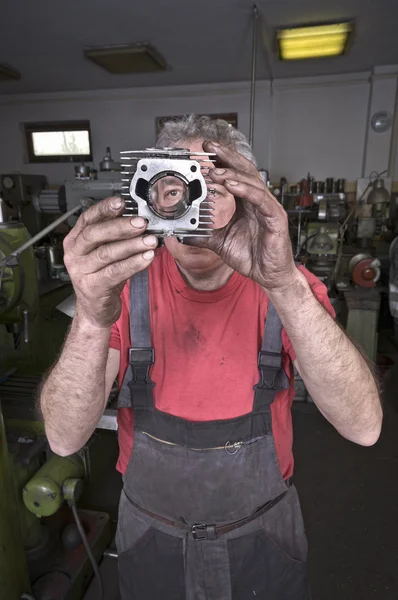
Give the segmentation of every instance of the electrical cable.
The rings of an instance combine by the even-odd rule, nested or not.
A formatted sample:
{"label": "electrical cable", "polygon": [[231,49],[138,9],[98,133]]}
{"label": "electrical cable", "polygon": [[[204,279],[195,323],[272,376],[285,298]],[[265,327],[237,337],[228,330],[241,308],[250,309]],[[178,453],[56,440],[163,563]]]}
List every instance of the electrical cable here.
{"label": "electrical cable", "polygon": [[91,549],[85,532],[80,519],[75,503],[69,502],[68,503],[72,510],[73,516],[75,520],[77,528],[82,539],[82,541],[93,569],[96,578],[98,583],[99,595],[99,600],[104,600],[103,584],[101,576],[98,567],[97,563],[94,557]]}
{"label": "electrical cable", "polygon": [[298,225],[297,230],[298,228],[297,235],[297,246],[296,257],[298,254],[298,252],[300,248],[301,228],[302,222],[301,224],[302,218],[302,204],[304,196],[304,188],[303,186],[300,194],[299,215]]}
{"label": "electrical cable", "polygon": [[371,180],[372,179],[372,175],[376,174],[376,179],[380,178],[380,177],[388,172],[387,169],[381,172],[373,171],[369,174],[368,178]]}
{"label": "electrical cable", "polygon": [[316,232],[307,237],[299,247],[297,251],[295,256],[295,260],[297,260],[298,259],[303,248],[307,246],[308,241],[316,236],[319,232],[320,231],[316,231]]}

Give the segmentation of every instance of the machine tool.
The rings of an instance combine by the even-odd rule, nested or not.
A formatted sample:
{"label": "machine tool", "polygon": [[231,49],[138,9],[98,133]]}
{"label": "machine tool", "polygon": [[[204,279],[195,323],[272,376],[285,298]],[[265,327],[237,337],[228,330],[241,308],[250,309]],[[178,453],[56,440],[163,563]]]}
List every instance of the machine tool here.
{"label": "machine tool", "polygon": [[351,278],[354,284],[362,288],[374,288],[379,280],[381,274],[380,267],[381,265],[379,260],[367,254],[357,254],[349,260],[348,268]]}
{"label": "machine tool", "polygon": [[[40,377],[27,376],[14,373],[0,380],[0,510],[0,599],[19,600],[22,592],[32,592],[36,600],[81,600],[84,590],[93,570],[92,560],[99,561],[112,539],[109,514],[104,512],[76,508],[83,489],[89,486],[95,478],[103,477],[103,438],[96,433],[81,451],[67,457],[56,456],[50,450],[45,436],[43,422],[35,407],[35,400]],[[108,409],[98,425],[98,429],[116,429],[116,409]],[[75,520],[76,514],[86,536],[91,559],[91,564]],[[19,591],[6,596],[4,591],[14,589]],[[113,403],[116,391],[115,387],[110,395]],[[2,554],[6,544],[9,551]]]}
{"label": "machine tool", "polygon": [[[48,189],[48,183],[46,177],[39,175],[5,174],[0,176],[0,247],[3,259],[6,253],[1,246],[12,246],[14,251],[16,244],[12,243],[16,236],[15,230],[18,229],[18,235],[25,243],[31,236],[35,239],[33,253],[37,260],[38,278],[40,283],[59,278],[65,273],[65,269],[62,265],[62,238],[64,234],[55,232],[56,227],[64,220],[58,221],[55,227],[48,228],[57,216],[67,213],[66,199],[62,188],[55,190]],[[45,244],[41,249],[37,245],[37,241],[46,237]],[[33,278],[32,273],[37,269],[29,267],[29,277]],[[44,230],[46,234],[41,235]],[[27,270],[25,265],[25,274]]]}
{"label": "machine tool", "polygon": [[[9,526],[4,520],[12,518],[13,539],[8,539],[8,548],[12,558],[0,550],[0,597],[9,600],[20,600],[22,593],[31,592],[36,600],[80,600],[93,569],[111,540],[109,517],[107,513],[76,509],[76,503],[79,499],[85,483],[90,478],[90,448],[86,447],[78,453],[67,457],[60,457],[50,453],[41,424],[32,414],[33,420],[18,421],[7,419],[7,430],[1,429],[1,446],[9,450],[2,458],[2,470],[0,474],[0,483],[2,489],[7,475],[8,497],[0,499],[4,505],[0,515],[0,540]],[[6,402],[14,383],[5,387],[3,396]],[[8,573],[2,571],[10,561],[15,561],[19,553],[19,563],[11,564]],[[20,580],[16,581],[13,574],[18,572]],[[88,544],[90,557],[86,553],[85,544]],[[3,388],[0,383],[0,395]]]}
{"label": "machine tool", "polygon": [[[82,164],[75,167],[75,178],[67,181],[57,189],[49,189],[46,177],[42,175],[6,174],[0,176],[0,323],[6,326],[8,332],[14,334],[14,347],[19,349],[21,338],[26,344],[29,340],[29,328],[38,309],[39,295],[50,291],[70,280],[63,262],[62,239],[77,220],[77,213],[108,196],[121,193],[120,164],[113,160],[110,148],[107,147],[105,156],[100,164],[100,172]],[[64,221],[68,224],[66,229],[59,229]]]}
{"label": "machine tool", "polygon": [[[394,235],[394,223],[390,216],[390,200],[391,180],[382,179],[381,174],[372,174],[366,179],[358,180],[356,195],[346,193],[344,180],[328,178],[325,182],[315,181],[310,175],[299,183],[291,185],[288,191],[278,197],[283,202],[289,217],[291,235],[296,258],[327,285],[330,299],[335,304],[339,319],[349,335],[360,344],[370,359],[375,361],[377,349],[377,328],[382,292],[386,291],[381,280],[382,262],[388,254],[389,241]],[[282,178],[280,189],[286,189],[286,181]]]}
{"label": "machine tool", "polygon": [[8,332],[13,334],[15,347],[19,347],[21,330],[23,330],[25,343],[29,341],[29,327],[32,316],[36,314],[38,309],[38,289],[35,258],[32,246],[28,247],[17,261],[14,253],[21,247],[30,242],[30,236],[22,222],[9,222],[0,224],[0,322],[6,326]]}
{"label": "machine tool", "polygon": [[338,223],[332,223],[328,222],[324,223],[310,221],[305,230],[301,235],[301,245],[298,252],[305,250],[308,258],[306,265],[319,279],[327,281],[331,274],[335,265],[338,251],[339,231],[339,227]]}
{"label": "machine tool", "polygon": [[[77,178],[65,181],[61,188],[66,200],[67,211],[82,200],[91,203],[99,202],[105,198],[114,195],[121,195],[122,185],[120,180],[120,176],[116,178],[114,172],[105,172],[99,174],[97,179],[89,179]],[[72,227],[75,223],[78,217],[72,217],[68,219],[68,224]]]}
{"label": "machine tool", "polygon": [[384,180],[378,176],[372,183],[372,189],[368,195],[367,202],[372,208],[372,216],[375,220],[375,225],[376,233],[379,234],[386,229],[386,223],[388,215],[388,206],[390,199],[390,195],[388,191],[384,186]]}
{"label": "machine tool", "polygon": [[[31,320],[38,311],[38,274],[35,256],[33,248],[35,243],[42,239],[68,218],[82,208],[79,204],[54,221],[40,232],[31,237],[23,223],[16,221],[10,221],[0,224],[0,324],[6,325],[7,331],[13,334],[15,348],[19,348],[20,340],[20,334],[23,329],[23,338],[25,343],[29,343],[29,327]],[[59,264],[59,271],[64,270],[63,264]],[[55,274],[59,276],[59,272]]]}
{"label": "machine tool", "polygon": [[126,170],[122,172],[125,177],[123,178],[122,195],[126,202],[125,216],[139,215],[148,220],[147,232],[162,236],[174,236],[181,238],[188,236],[210,237],[213,221],[213,202],[205,180],[208,164],[214,154],[200,153],[192,154],[190,150],[170,148],[158,149],[150,148],[143,151],[122,151],[123,165]]}
{"label": "machine tool", "polygon": [[122,164],[117,162],[113,160],[111,153],[111,149],[112,148],[108,147],[106,149],[106,153],[103,159],[99,164],[100,171],[103,172],[113,172],[122,171]]}
{"label": "machine tool", "polygon": [[[0,195],[2,199],[2,217],[1,222],[16,221],[24,224],[30,235],[34,235],[40,231],[45,225],[42,218],[44,213],[51,212],[64,212],[62,205],[57,196],[56,201],[48,205],[45,201],[46,196],[45,191],[48,187],[48,183],[46,177],[42,175],[29,175],[17,173],[2,174],[0,178]],[[44,192],[41,204],[38,199],[40,192]]]}
{"label": "machine tool", "polygon": [[[56,190],[46,190],[39,193],[37,201],[38,205],[43,205],[50,204],[54,206],[58,203],[63,207],[62,213],[68,211],[81,202],[90,205],[112,195],[120,195],[122,188],[122,183],[120,179],[121,164],[113,160],[110,147],[107,147],[105,156],[99,164],[100,168],[99,172],[91,167],[82,163],[75,167],[75,174],[74,178],[68,179]],[[69,217],[68,224],[72,227],[76,221],[76,217]]]}
{"label": "machine tool", "polygon": [[358,246],[342,246],[341,259],[341,265],[337,274],[335,285],[337,293],[344,299],[346,314],[343,324],[347,333],[361,348],[370,360],[376,362],[377,355],[378,325],[382,294],[385,289],[379,282],[381,277],[381,261],[370,252],[358,251]]}
{"label": "machine tool", "polygon": [[[98,172],[79,164],[75,170],[75,177],[56,189],[49,189],[46,177],[20,174],[0,175],[0,321],[13,336],[16,349],[24,341],[29,352],[14,353],[15,365],[9,361],[11,353],[0,350],[0,404],[0,599],[20,600],[22,594],[33,594],[34,600],[80,600],[93,571],[98,573],[97,563],[110,543],[112,535],[109,515],[105,512],[76,509],[82,489],[89,486],[93,477],[91,453],[100,454],[100,449],[95,450],[99,435],[94,435],[83,451],[68,457],[55,456],[49,449],[40,415],[36,411],[36,396],[42,370],[29,370],[27,375],[19,373],[20,356],[36,351],[39,334],[32,326],[36,315],[42,325],[44,320],[38,309],[51,305],[51,298],[65,297],[65,293],[54,286],[69,283],[63,262],[62,240],[76,220],[78,213],[107,196],[121,192],[120,168],[108,148]],[[116,428],[116,410],[103,416],[104,428]],[[45,348],[45,342],[40,340],[39,353],[56,354],[60,346]],[[47,333],[55,319],[50,311]],[[34,360],[29,360],[28,369],[32,367]],[[6,350],[10,349],[6,335]]]}

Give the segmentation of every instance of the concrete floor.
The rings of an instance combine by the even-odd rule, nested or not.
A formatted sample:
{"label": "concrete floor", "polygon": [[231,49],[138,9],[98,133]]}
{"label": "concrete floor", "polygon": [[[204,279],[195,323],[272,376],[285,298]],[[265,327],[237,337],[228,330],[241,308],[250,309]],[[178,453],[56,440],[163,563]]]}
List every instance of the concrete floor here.
{"label": "concrete floor", "polygon": [[300,494],[309,543],[309,559],[311,587],[314,600],[396,600],[398,596],[398,443],[398,368],[394,368],[385,381],[384,400],[385,417],[381,438],[374,447],[364,448],[351,443],[340,437],[318,412],[294,411],[296,482]]}
{"label": "concrete floor", "polygon": [[[296,484],[299,489],[309,542],[310,581],[314,600],[396,600],[398,596],[398,501],[398,366],[388,373],[383,385],[384,389],[385,419],[381,439],[374,447],[368,448],[357,446],[343,439],[325,420],[313,406],[297,405],[293,412],[294,429],[295,433]],[[117,562],[110,559],[104,559],[101,566],[105,590],[105,600],[119,600],[117,581]],[[98,600],[97,584],[93,580],[84,600]],[[111,485],[112,489],[117,493],[117,485]]]}

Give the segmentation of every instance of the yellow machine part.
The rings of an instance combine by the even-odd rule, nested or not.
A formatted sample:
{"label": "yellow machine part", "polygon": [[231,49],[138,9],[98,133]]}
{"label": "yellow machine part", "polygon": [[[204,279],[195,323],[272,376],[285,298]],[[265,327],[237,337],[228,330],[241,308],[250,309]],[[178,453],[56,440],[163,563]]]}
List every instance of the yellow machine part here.
{"label": "yellow machine part", "polygon": [[[23,321],[23,311],[28,310],[30,314],[38,311],[38,284],[36,262],[33,248],[29,248],[19,255],[17,267],[0,267],[0,323],[9,324]],[[29,239],[30,235],[24,225],[18,222],[0,223],[0,265],[2,259],[13,252]]]}

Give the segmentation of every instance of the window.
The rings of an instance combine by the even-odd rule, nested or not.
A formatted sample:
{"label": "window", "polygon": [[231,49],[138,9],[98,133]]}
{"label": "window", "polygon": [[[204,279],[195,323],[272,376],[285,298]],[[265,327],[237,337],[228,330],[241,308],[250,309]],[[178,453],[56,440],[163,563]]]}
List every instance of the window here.
{"label": "window", "polygon": [[90,125],[89,121],[81,121],[67,122],[61,121],[59,122],[25,123],[24,128],[29,162],[36,163],[66,162],[92,161]]}

